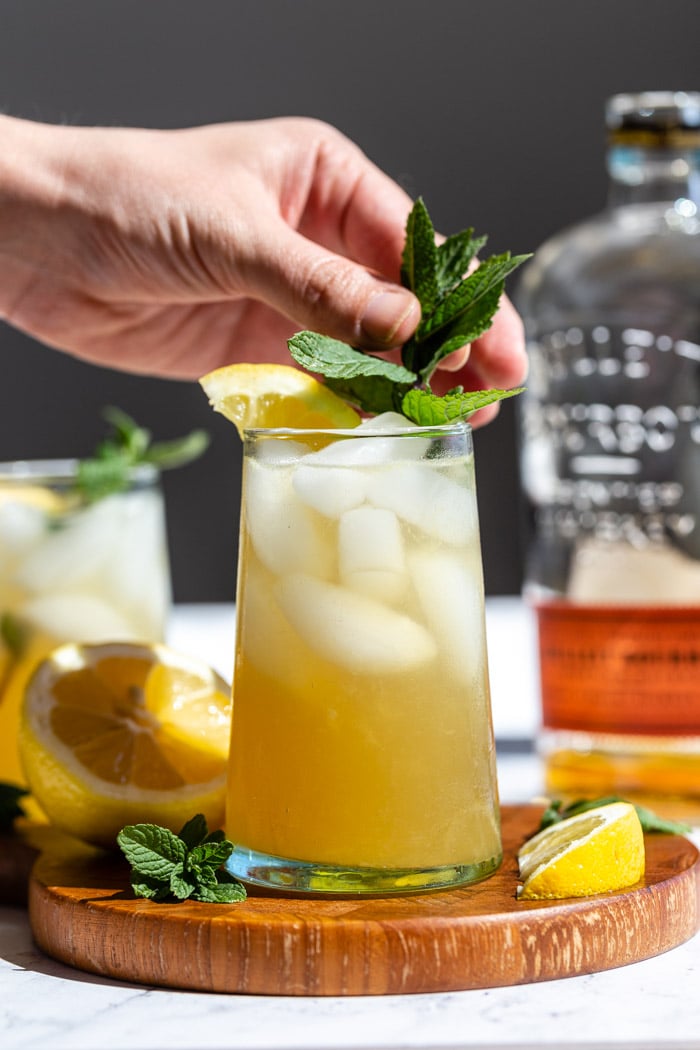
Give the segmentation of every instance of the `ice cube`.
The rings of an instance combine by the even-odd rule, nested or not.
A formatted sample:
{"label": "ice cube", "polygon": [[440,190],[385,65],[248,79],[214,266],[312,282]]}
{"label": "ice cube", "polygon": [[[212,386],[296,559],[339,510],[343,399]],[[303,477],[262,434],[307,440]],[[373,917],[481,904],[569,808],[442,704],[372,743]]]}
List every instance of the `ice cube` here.
{"label": "ice cube", "polygon": [[23,502],[9,499],[0,503],[0,565],[8,564],[13,558],[23,555],[39,542],[47,527],[47,517],[42,509]]}
{"label": "ice cube", "polygon": [[303,691],[307,686],[309,674],[307,667],[308,661],[299,658],[299,639],[280,609],[274,596],[270,580],[264,570],[253,565],[249,565],[241,592],[238,610],[239,646],[244,659],[252,664],[260,672],[276,680],[292,690]]}
{"label": "ice cube", "polygon": [[362,467],[387,464],[401,460],[414,460],[422,458],[426,453],[430,444],[429,440],[417,437],[383,437],[377,435],[394,430],[405,430],[409,431],[418,429],[413,422],[402,416],[395,413],[384,413],[378,416],[364,421],[353,431],[352,436],[333,441],[324,448],[305,457],[305,463],[339,467]]}
{"label": "ice cube", "polygon": [[468,488],[443,475],[437,466],[433,467],[428,464],[399,463],[385,470],[376,472],[368,479],[367,498],[374,506],[392,510],[402,520],[444,543],[454,546],[465,546],[475,541],[477,536],[474,500]]}
{"label": "ice cube", "polygon": [[396,412],[388,411],[363,420],[357,429],[364,432],[371,431],[390,431],[400,429],[413,429],[417,428],[417,424],[406,417]]}
{"label": "ice cube", "polygon": [[308,465],[303,460],[294,471],[292,483],[294,490],[303,503],[329,518],[337,518],[346,511],[363,503],[365,498],[365,477],[363,472],[334,467]]}
{"label": "ice cube", "polygon": [[308,451],[307,447],[300,442],[284,438],[265,437],[255,443],[255,456],[257,461],[269,465],[284,465],[296,461]]}
{"label": "ice cube", "polygon": [[408,582],[403,540],[400,523],[393,511],[365,506],[348,511],[340,517],[338,544],[340,581],[346,586],[381,601],[394,602],[405,593]]}
{"label": "ice cube", "polygon": [[296,496],[291,481],[291,471],[275,467],[269,468],[249,461],[244,495],[246,524],[255,553],[263,564],[276,575],[286,572],[302,571],[326,578],[332,571],[332,553],[329,543],[322,534],[318,521],[313,514]]}
{"label": "ice cube", "polygon": [[363,674],[391,674],[411,671],[430,662],[436,654],[436,645],[426,629],[408,617],[343,587],[297,573],[285,577],[275,585],[275,593],[281,607],[292,625],[309,647],[327,660],[352,673]]}
{"label": "ice cube", "polygon": [[162,637],[170,598],[170,586],[162,500],[158,492],[140,491],[120,495],[114,509],[119,515],[119,530],[110,561],[102,569],[97,586],[102,596],[125,615],[140,637],[156,639]]}
{"label": "ice cube", "polygon": [[36,596],[18,610],[18,617],[30,621],[41,630],[58,639],[93,643],[111,641],[138,640],[131,624],[117,611],[100,598],[78,592],[63,592]]}
{"label": "ice cube", "polygon": [[482,674],[485,666],[485,634],[483,604],[483,583],[480,563],[476,557],[467,560],[453,552],[442,550],[433,551],[419,550],[411,553],[408,558],[409,568],[414,587],[427,622],[445,660],[447,671],[465,684],[472,684],[476,676]]}
{"label": "ice cube", "polygon": [[94,575],[111,560],[114,546],[118,540],[120,525],[120,515],[114,511],[121,496],[116,495],[107,497],[92,505],[60,520],[55,531],[45,533],[42,541],[29,552],[16,573],[16,580],[22,586],[35,593],[41,593],[75,588]]}

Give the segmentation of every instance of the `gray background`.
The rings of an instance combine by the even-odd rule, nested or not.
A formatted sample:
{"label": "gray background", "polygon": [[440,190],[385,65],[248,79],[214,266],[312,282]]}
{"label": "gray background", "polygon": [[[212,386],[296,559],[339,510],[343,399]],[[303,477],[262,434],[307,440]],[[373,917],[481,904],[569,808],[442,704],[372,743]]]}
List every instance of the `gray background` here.
{"label": "gray background", "polygon": [[[0,106],[13,115],[46,121],[170,127],[289,114],[311,115],[336,124],[413,195],[423,195],[438,226],[448,234],[471,224],[490,236],[490,250],[532,251],[553,231],[601,208],[605,195],[602,117],[604,98],[618,91],[698,88],[699,0],[384,0],[21,0],[0,0]],[[233,427],[212,415],[197,385],[129,376],[90,366],[43,347],[8,327],[0,327],[0,459],[87,454],[104,431],[99,412],[104,404],[119,404],[161,438],[174,437],[198,425],[209,428],[214,441],[203,461],[165,477],[175,596],[180,601],[231,599],[234,595],[240,449]],[[507,403],[498,421],[477,433],[478,480],[487,591],[514,594],[521,584],[522,540],[513,403]]]}

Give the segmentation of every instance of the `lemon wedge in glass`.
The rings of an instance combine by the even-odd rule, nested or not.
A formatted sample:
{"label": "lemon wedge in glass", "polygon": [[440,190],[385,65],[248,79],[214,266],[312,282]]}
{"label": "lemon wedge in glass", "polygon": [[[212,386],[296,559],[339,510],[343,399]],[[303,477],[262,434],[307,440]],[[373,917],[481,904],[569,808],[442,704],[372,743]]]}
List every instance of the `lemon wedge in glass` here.
{"label": "lemon wedge in glass", "polygon": [[224,681],[207,666],[162,646],[127,643],[84,645],[70,643],[53,650],[39,666],[27,685],[21,714],[20,753],[30,790],[54,825],[84,841],[114,849],[117,832],[126,824],[155,823],[177,832],[193,814],[203,813],[211,830],[223,826],[231,711],[230,689]]}
{"label": "lemon wedge in glass", "polygon": [[241,363],[222,367],[203,376],[199,381],[213,408],[235,424],[241,437],[246,429],[261,428],[332,429],[342,428],[351,429],[359,424],[361,418],[355,410],[314,377],[291,366]]}
{"label": "lemon wedge in glass", "polygon": [[517,893],[520,900],[557,899],[579,897],[620,890],[636,884],[644,876],[645,858],[643,831],[635,807],[627,802],[617,802],[585,811],[546,828],[528,840],[518,852],[519,875],[522,885]]}

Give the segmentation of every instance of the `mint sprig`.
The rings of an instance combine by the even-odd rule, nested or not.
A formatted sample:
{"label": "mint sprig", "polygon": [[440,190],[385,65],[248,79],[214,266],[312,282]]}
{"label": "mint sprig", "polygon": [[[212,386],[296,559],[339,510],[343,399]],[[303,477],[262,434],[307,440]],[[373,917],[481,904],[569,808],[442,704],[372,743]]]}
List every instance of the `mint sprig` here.
{"label": "mint sprig", "polygon": [[114,432],[99,444],[93,456],[79,462],[77,477],[77,490],[85,501],[92,502],[127,488],[133,468],[149,463],[161,470],[182,466],[199,457],[208,448],[209,436],[205,431],[196,430],[181,438],[168,441],[152,442],[151,432],[140,426],[124,411],[115,407],[107,407],[102,414]]}
{"label": "mint sprig", "polygon": [[[539,830],[542,830],[567,818],[599,807],[614,803],[628,801],[621,797],[612,795],[595,799],[578,799],[565,806],[561,800],[551,800],[541,818]],[[692,831],[690,825],[680,822],[668,820],[661,817],[645,807],[634,805],[644,832],[651,833],[663,833],[681,835],[686,835]]]}
{"label": "mint sprig", "polygon": [[233,845],[220,830],[209,834],[203,814],[198,814],[185,824],[177,835],[168,829],[154,824],[143,823],[124,827],[117,836],[118,845],[131,866],[130,882],[136,896],[158,901],[190,899],[208,903],[235,903],[246,899],[246,888],[222,867],[233,850]]}
{"label": "mint sprig", "polygon": [[11,830],[15,820],[26,815],[20,800],[29,794],[27,789],[5,782],[0,782],[0,832],[6,832]]}
{"label": "mint sprig", "polygon": [[435,230],[423,200],[418,198],[408,218],[401,270],[401,282],[415,294],[421,305],[421,320],[414,334],[401,349],[401,366],[320,334],[306,331],[298,333],[287,343],[292,356],[304,369],[324,375],[326,386],[370,415],[392,410],[423,426],[467,419],[476,409],[519,393],[523,389],[464,392],[460,387],[440,397],[430,390],[431,376],[445,356],[482,335],[491,325],[503,293],[506,278],[530,256],[507,253],[489,257],[467,273],[487,238],[474,236],[473,229],[463,230],[438,245]]}

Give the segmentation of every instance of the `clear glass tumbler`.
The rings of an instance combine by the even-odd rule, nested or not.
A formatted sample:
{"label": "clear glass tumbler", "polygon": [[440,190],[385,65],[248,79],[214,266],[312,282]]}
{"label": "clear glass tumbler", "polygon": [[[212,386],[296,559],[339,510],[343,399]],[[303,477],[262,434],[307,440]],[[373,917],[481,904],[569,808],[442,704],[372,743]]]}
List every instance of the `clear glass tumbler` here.
{"label": "clear glass tumbler", "polygon": [[228,868],[243,881],[284,890],[329,893],[397,893],[462,885],[489,876],[501,861],[499,814],[485,639],[484,600],[471,431],[467,425],[377,431],[370,421],[351,431],[256,430],[246,433],[239,560],[233,726],[226,828],[235,848]]}
{"label": "clear glass tumbler", "polygon": [[164,508],[158,472],[149,465],[133,469],[127,488],[89,503],[82,500],[76,482],[77,460],[16,461],[0,464],[0,780],[25,784],[16,744],[20,707],[26,683],[39,660],[60,642],[154,641],[163,640],[171,595]]}

